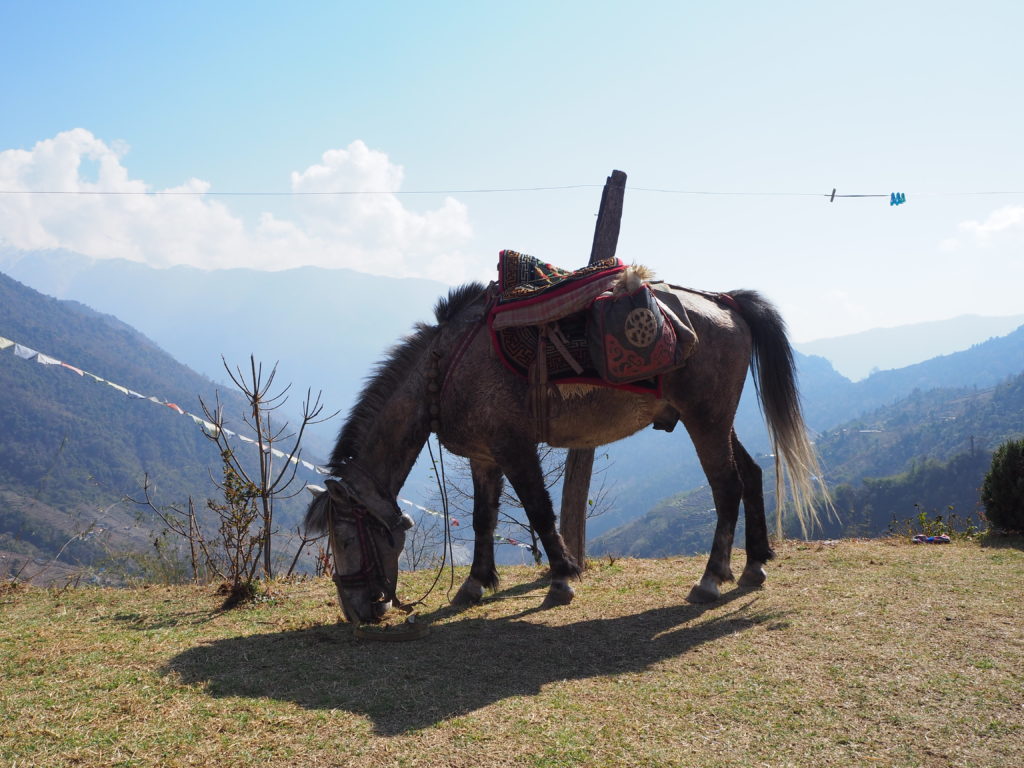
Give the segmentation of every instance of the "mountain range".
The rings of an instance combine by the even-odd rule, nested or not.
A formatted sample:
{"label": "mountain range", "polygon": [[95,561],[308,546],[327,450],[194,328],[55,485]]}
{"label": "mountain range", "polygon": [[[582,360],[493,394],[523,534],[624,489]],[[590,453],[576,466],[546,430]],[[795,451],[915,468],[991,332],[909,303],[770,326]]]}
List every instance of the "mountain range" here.
{"label": "mountain range", "polygon": [[921,323],[891,328],[879,328],[841,337],[826,338],[793,344],[795,348],[806,355],[826,357],[837,371],[853,381],[859,381],[878,371],[901,368],[958,350],[964,349],[988,339],[1006,335],[1024,324],[1024,313],[1015,316],[995,317],[964,315],[945,320]]}
{"label": "mountain range", "polygon": [[[140,392],[195,404],[197,395],[228,391],[223,364],[247,364],[250,354],[267,365],[279,361],[279,380],[292,383],[292,393],[322,390],[327,411],[346,411],[355,399],[363,379],[386,349],[419,321],[430,319],[430,308],[447,287],[427,280],[392,280],[349,271],[308,268],[271,273],[243,270],[205,272],[188,268],[158,270],[126,261],[96,261],[68,252],[23,253],[0,249],[0,270],[26,285],[5,277],[0,317],[0,334],[106,376]],[[853,381],[839,373],[824,356],[796,353],[806,420],[823,442],[845,423],[936,388],[991,388],[1024,370],[1024,328],[986,341],[991,325],[960,319],[945,327],[976,327],[974,340],[945,332],[939,348],[945,354]],[[588,521],[588,534],[595,539],[668,504],[686,489],[699,489],[705,480],[682,428],[671,434],[649,430],[598,451],[594,487],[606,486],[605,513]],[[6,414],[21,413],[18,431],[5,430],[6,446],[0,457],[0,492],[16,494],[25,508],[45,502],[60,510],[57,494],[43,495],[39,485],[48,461],[62,446],[60,427],[44,433],[31,428],[37,412],[53,416],[53,402],[75,403],[82,390],[54,390],[42,381],[50,371],[5,360],[1,368]],[[117,400],[81,410],[116,437],[113,444],[130,447],[111,460],[125,468],[108,490],[120,493],[137,481],[159,438],[135,436],[152,414],[125,425],[112,415],[125,407]],[[765,460],[769,445],[752,386],[747,386],[737,419],[737,432],[750,451]],[[178,467],[163,483],[176,491],[203,487],[199,475],[209,480],[210,455],[186,460],[167,454],[168,464]],[[307,457],[319,464],[342,420],[337,419],[313,432],[307,443]],[[210,448],[202,435],[180,423],[159,442],[166,447],[180,440],[193,454]],[[419,466],[402,493],[429,504],[433,493],[430,467]],[[87,495],[76,505],[65,505],[72,516],[98,507],[102,494]],[[67,486],[87,485],[99,470],[95,466],[64,478]],[[885,339],[866,334],[858,343],[877,347],[878,361],[884,361]],[[892,467],[869,469],[876,476],[906,471],[906,461],[893,459]],[[866,470],[835,479],[856,485]],[[1007,432],[1024,431],[1024,425],[1007,424]],[[17,470],[19,462],[29,462],[34,470]],[[700,507],[699,492],[691,491],[692,502]],[[75,527],[63,520],[61,531]],[[974,347],[956,350],[973,340]]]}
{"label": "mountain range", "polygon": [[[872,537],[905,530],[922,514],[947,518],[954,512],[960,526],[970,523],[981,527],[978,489],[990,464],[993,449],[1008,439],[1024,437],[1024,372],[993,386],[916,390],[907,396],[819,435],[816,445],[835,506],[836,516],[824,516],[813,535],[823,538],[859,536]],[[660,500],[648,512],[592,539],[587,545],[593,554],[651,557],[704,551],[713,534],[716,518],[709,486],[700,485]],[[769,517],[773,516],[774,465],[770,456],[761,456]],[[744,527],[741,519],[737,531],[737,542],[742,542]],[[795,525],[786,532],[796,535]]]}

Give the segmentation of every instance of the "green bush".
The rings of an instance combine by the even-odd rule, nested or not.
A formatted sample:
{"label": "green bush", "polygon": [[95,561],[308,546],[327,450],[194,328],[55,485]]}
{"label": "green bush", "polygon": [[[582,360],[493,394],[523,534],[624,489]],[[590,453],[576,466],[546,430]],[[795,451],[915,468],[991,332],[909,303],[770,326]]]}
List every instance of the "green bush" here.
{"label": "green bush", "polygon": [[981,491],[981,499],[986,511],[986,515],[991,525],[1005,531],[1024,532],[1024,439],[1008,442],[1000,446],[994,453],[991,467],[984,480]]}

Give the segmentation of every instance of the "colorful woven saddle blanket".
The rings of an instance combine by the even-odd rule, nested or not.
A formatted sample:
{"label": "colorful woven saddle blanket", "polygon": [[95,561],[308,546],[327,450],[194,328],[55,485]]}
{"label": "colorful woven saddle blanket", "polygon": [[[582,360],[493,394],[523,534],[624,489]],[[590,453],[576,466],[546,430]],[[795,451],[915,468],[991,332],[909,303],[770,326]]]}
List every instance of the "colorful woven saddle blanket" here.
{"label": "colorful woven saddle blanket", "polygon": [[640,392],[660,393],[660,372],[680,365],[692,345],[692,329],[682,327],[671,309],[663,307],[673,322],[665,320],[648,286],[644,286],[649,305],[655,310],[647,316],[657,324],[658,344],[640,352],[642,359],[628,349],[613,349],[614,341],[605,329],[605,312],[595,312],[595,306],[620,306],[622,299],[614,299],[609,292],[626,268],[618,259],[612,259],[575,271],[563,270],[514,251],[502,251],[499,263],[499,298],[489,317],[493,348],[507,368],[530,380],[561,384],[582,384],[617,387]]}
{"label": "colorful woven saddle blanket", "polygon": [[557,320],[584,309],[599,295],[609,289],[626,267],[620,260],[613,258],[601,261],[578,270],[561,269],[532,256],[509,250],[502,250],[499,255],[498,300],[491,313],[490,322],[494,329],[501,329],[542,324]]}

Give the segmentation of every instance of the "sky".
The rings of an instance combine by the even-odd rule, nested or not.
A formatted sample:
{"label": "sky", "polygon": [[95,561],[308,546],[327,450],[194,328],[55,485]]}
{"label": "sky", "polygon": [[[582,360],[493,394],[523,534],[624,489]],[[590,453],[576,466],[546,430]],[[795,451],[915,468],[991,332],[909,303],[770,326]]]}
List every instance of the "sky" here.
{"label": "sky", "polygon": [[[395,277],[426,277],[450,284],[492,278],[498,250],[509,247],[566,267],[587,263],[603,181],[614,168],[628,174],[618,256],[647,265],[669,282],[710,290],[759,289],[780,307],[797,342],[967,314],[1008,315],[1024,313],[1024,98],[1024,59],[1019,44],[1024,5],[1018,2],[654,2],[208,3],[60,2],[0,0],[0,248],[28,253],[53,248],[168,267],[284,269],[305,265],[348,268]],[[906,204],[889,206],[891,192],[904,192]],[[836,193],[881,195],[828,201]]]}

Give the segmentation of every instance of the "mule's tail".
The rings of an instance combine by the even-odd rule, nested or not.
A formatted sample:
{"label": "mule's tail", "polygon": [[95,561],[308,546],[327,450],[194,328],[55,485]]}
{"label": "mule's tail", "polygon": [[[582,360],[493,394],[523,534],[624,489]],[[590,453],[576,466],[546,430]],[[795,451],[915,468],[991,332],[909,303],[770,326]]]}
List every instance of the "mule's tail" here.
{"label": "mule's tail", "polygon": [[755,291],[740,290],[730,294],[738,306],[751,331],[753,343],[752,366],[754,383],[767,423],[769,436],[774,447],[776,471],[776,530],[781,536],[785,494],[787,487],[803,537],[818,524],[819,518],[814,502],[819,499],[829,513],[835,514],[802,413],[796,381],[795,364],[784,321],[772,304]]}

